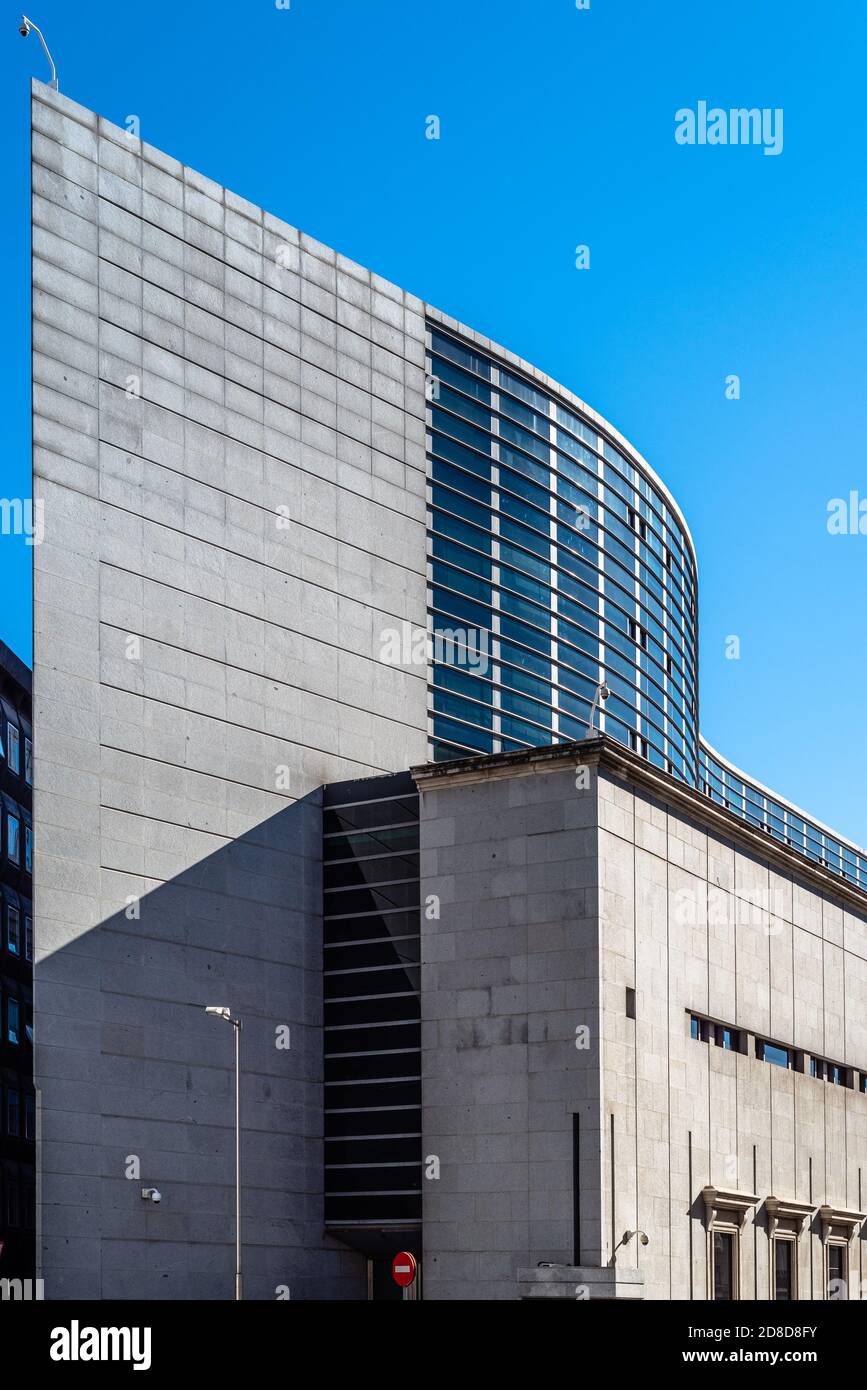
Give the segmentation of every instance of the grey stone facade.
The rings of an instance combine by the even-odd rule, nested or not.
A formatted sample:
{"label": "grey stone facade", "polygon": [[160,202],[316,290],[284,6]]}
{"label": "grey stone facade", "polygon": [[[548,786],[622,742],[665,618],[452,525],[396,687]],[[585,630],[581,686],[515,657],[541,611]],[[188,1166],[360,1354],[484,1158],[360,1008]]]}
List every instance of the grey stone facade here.
{"label": "grey stone facade", "polygon": [[[769,1198],[805,1211],[797,1245],[797,1294],[800,1299],[825,1298],[825,1238],[824,1210],[849,1214],[849,1298],[859,1298],[867,1272],[863,1220],[867,1198],[867,1094],[860,1090],[867,1067],[867,899],[826,871],[803,872],[803,859],[774,845],[760,832],[739,837],[698,798],[675,799],[645,782],[607,774],[599,778],[599,822],[605,1111],[614,1128],[615,1190],[612,1210],[610,1164],[602,1165],[606,1177],[605,1208],[616,1239],[625,1228],[647,1230],[651,1244],[637,1251],[649,1298],[706,1299],[710,1294],[705,1191],[738,1192],[758,1197],[744,1210],[740,1238],[739,1298],[766,1301],[771,1295]],[[731,1051],[690,1038],[691,1012],[741,1030],[744,1051]],[[810,1075],[809,1058],[831,1059],[847,1070],[850,1085],[834,1085]],[[790,1049],[795,1064],[787,1069],[756,1058],[756,1038]],[[624,1018],[623,996],[626,985],[636,987],[636,1020]]]}
{"label": "grey stone facade", "polygon": [[[440,1158],[440,1177],[424,1184],[425,1298],[610,1297],[705,1300],[712,1295],[708,1235],[716,1229],[737,1231],[739,1298],[771,1298],[770,1252],[774,1232],[796,1236],[798,1299],[826,1297],[828,1241],[846,1245],[849,1298],[860,1298],[865,1271],[863,1228],[867,1161],[867,904],[864,894],[744,824],[608,740],[415,769],[421,795],[422,901],[435,901],[422,926],[423,1152]],[[847,1084],[831,1084],[810,1074],[811,1057],[839,1063]],[[789,1068],[760,1059],[762,1041],[790,1050]],[[737,1049],[714,1045],[713,1027],[737,1030]],[[706,1019],[707,1039],[691,1037],[691,1015]],[[587,1027],[589,1047],[576,1048],[576,1031]]]}
{"label": "grey stone facade", "polygon": [[[320,785],[407,765],[426,753],[426,670],[381,662],[381,633],[405,621],[425,626],[424,329],[420,302],[39,83],[33,83],[33,415],[35,496],[45,501],[45,542],[34,550],[36,759],[36,1069],[41,1098],[41,1266],[48,1298],[220,1298],[232,1296],[232,1034],[202,1013],[202,1005],[228,1003],[244,1017],[247,1296],[356,1296],[362,1287],[361,1261],[322,1234]],[[142,1181],[161,1187],[158,1209],[141,1201]],[[277,1025],[291,1025],[291,1050],[275,1049]]]}
{"label": "grey stone facade", "polygon": [[516,1266],[546,1260],[573,1264],[573,1126],[578,1120],[582,1179],[580,1230],[582,1257],[598,1265],[601,1239],[600,1101],[597,1046],[582,1047],[575,1027],[587,1027],[589,1039],[598,1039],[600,1020],[597,899],[598,853],[594,788],[577,793],[574,769],[566,767],[548,776],[488,777],[481,759],[478,778],[421,781],[422,902],[434,897],[439,916],[422,916],[423,1152],[440,1158],[441,1177],[424,1184],[425,1297],[430,1298],[516,1298]]}

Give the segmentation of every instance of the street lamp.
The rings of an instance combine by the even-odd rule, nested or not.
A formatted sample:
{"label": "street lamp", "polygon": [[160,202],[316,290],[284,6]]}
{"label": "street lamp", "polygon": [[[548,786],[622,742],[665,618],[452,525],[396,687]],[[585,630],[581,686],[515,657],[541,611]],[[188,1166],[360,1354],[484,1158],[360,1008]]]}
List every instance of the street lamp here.
{"label": "street lamp", "polygon": [[603,681],[602,683],[597,685],[594,695],[588,725],[587,738],[595,738],[601,733],[601,729],[595,727],[594,720],[597,710],[602,714],[602,707],[609,697],[610,692],[607,683]]}
{"label": "street lamp", "polygon": [[642,1230],[627,1230],[623,1234],[620,1240],[614,1248],[609,1263],[613,1265],[615,1263],[617,1250],[622,1246],[626,1246],[630,1242],[633,1237],[638,1237],[642,1246],[647,1246],[649,1243],[649,1236]]}
{"label": "street lamp", "polygon": [[207,1006],[205,1010],[206,1014],[228,1021],[235,1030],[235,1263],[235,1301],[242,1301],[241,1244],[241,1204],[240,1131],[240,1034],[242,1025],[240,1019],[232,1017],[230,1009],[226,1006]]}
{"label": "street lamp", "polygon": [[53,89],[58,90],[58,82],[56,68],[52,57],[40,28],[26,16],[22,15],[18,30],[22,37],[28,37],[31,32],[35,32],[39,39],[51,68],[51,80],[49,84]]}

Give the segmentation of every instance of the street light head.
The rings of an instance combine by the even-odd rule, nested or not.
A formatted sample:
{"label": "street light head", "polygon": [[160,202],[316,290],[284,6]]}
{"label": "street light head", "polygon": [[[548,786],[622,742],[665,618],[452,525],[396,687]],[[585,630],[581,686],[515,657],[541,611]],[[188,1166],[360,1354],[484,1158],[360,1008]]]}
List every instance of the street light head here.
{"label": "street light head", "polygon": [[230,1009],[226,1006],[206,1006],[205,1011],[207,1015],[222,1018],[230,1022],[231,1018]]}
{"label": "street light head", "polygon": [[597,710],[601,713],[602,707],[609,697],[610,691],[607,684],[604,680],[597,685],[594,694],[587,726],[588,732],[586,737],[595,738],[601,735],[601,729],[597,729],[594,722]]}
{"label": "street light head", "polygon": [[643,1231],[635,1231],[627,1230],[624,1233],[620,1244],[626,1245],[634,1236],[638,1236],[641,1245],[646,1247],[649,1243],[649,1236]]}
{"label": "street light head", "polygon": [[32,21],[26,16],[22,14],[19,26],[19,32],[22,37],[27,38],[31,32],[35,32],[45,53],[51,69],[50,86],[58,91],[58,83],[56,67],[39,26]]}

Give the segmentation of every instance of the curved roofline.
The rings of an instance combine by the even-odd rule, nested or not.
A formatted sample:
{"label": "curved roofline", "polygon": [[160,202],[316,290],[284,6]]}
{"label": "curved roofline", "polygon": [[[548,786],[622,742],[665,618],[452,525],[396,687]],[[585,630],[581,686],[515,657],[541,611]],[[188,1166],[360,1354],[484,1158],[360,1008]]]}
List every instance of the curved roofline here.
{"label": "curved roofline", "polygon": [[[698,563],[694,541],[682,510],[667,486],[639,451],[608,421],[573,392],[524,359],[431,305],[424,303],[425,314],[434,323],[474,344],[480,351],[503,360],[551,394],[570,404],[608,436],[658,491],[676,518],[688,543],[698,580]],[[817,818],[741,769],[714,748],[698,731],[698,743],[728,771],[846,847],[867,859],[867,850],[824,823]]]}
{"label": "curved roofline", "polygon": [[425,302],[425,314],[441,326],[472,342],[482,351],[501,358],[541,385],[547,391],[562,397],[599,426],[601,432],[608,435],[657,489],[678,521],[687,540],[698,580],[698,561],[694,542],[683,512],[667,486],[639,451],[608,421],[573,392],[524,359]]}
{"label": "curved roofline", "polygon": [[700,733],[699,744],[728,770],[763,794],[771,798],[841,844],[851,849],[863,857],[867,859],[867,850],[821,821],[814,815],[806,811],[777,792],[761,783],[752,775],[739,768],[712,746]]}

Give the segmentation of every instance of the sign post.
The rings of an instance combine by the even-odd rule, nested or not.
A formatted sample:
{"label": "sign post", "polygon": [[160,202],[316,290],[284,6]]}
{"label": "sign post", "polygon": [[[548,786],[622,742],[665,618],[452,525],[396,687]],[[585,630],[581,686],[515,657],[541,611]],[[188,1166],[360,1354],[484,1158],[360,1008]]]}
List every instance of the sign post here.
{"label": "sign post", "polygon": [[412,1252],[400,1251],[394,1257],[392,1263],[392,1276],[396,1284],[402,1288],[404,1301],[408,1298],[408,1290],[415,1280],[417,1273],[417,1262]]}

